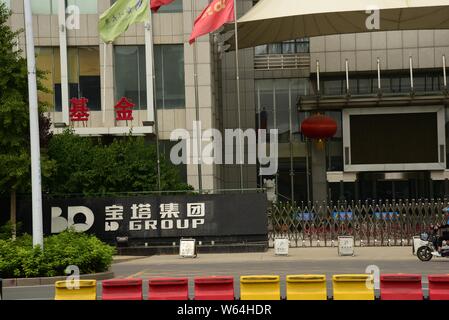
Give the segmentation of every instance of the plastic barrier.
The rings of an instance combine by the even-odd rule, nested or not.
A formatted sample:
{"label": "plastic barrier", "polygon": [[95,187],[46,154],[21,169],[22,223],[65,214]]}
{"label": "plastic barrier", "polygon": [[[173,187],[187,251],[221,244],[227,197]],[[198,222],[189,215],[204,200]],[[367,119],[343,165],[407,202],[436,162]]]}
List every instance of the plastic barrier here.
{"label": "plastic barrier", "polygon": [[381,300],[423,300],[422,284],[421,281],[422,276],[418,274],[382,274],[380,278],[380,284]]}
{"label": "plastic barrier", "polygon": [[449,300],[449,274],[444,274],[440,275],[428,275],[429,291],[429,299],[432,300]]}
{"label": "plastic barrier", "polygon": [[210,277],[198,277],[194,279],[195,291],[195,300],[234,300],[234,278],[231,276],[214,276]]}
{"label": "plastic barrier", "polygon": [[188,283],[188,278],[157,278],[148,280],[149,290],[148,296],[149,300],[189,300]]}
{"label": "plastic barrier", "polygon": [[327,300],[327,296],[326,275],[290,275],[286,277],[286,290],[287,300]]}
{"label": "plastic barrier", "polygon": [[57,281],[55,284],[55,300],[96,300],[96,294],[97,284],[96,280],[79,280],[69,281]]}
{"label": "plastic barrier", "polygon": [[241,300],[280,300],[280,276],[272,275],[263,275],[259,276],[240,276],[240,295]]}
{"label": "plastic barrier", "polygon": [[373,275],[369,274],[344,274],[340,275],[333,275],[333,300],[375,300],[374,285],[374,279]]}
{"label": "plastic barrier", "polygon": [[142,287],[142,279],[113,279],[111,280],[106,280],[102,281],[102,300],[143,300]]}

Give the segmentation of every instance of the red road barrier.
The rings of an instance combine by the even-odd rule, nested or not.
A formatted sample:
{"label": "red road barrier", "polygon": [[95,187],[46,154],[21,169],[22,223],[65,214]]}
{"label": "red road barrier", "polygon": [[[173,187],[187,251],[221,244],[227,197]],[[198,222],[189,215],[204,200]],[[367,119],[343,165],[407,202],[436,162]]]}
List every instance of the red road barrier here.
{"label": "red road barrier", "polygon": [[195,287],[195,300],[234,300],[234,278],[231,276],[214,276],[210,277],[198,277],[194,279]]}
{"label": "red road barrier", "polygon": [[418,274],[383,274],[380,278],[380,288],[381,300],[423,300],[422,284],[421,282],[422,276]]}
{"label": "red road barrier", "polygon": [[102,281],[102,300],[143,300],[142,287],[142,279],[112,279]]}
{"label": "red road barrier", "polygon": [[188,300],[188,278],[158,278],[154,279],[149,279],[149,292],[148,294],[149,300]]}
{"label": "red road barrier", "polygon": [[429,288],[429,299],[432,300],[449,300],[449,274],[443,274],[439,275],[430,275],[428,276]]}

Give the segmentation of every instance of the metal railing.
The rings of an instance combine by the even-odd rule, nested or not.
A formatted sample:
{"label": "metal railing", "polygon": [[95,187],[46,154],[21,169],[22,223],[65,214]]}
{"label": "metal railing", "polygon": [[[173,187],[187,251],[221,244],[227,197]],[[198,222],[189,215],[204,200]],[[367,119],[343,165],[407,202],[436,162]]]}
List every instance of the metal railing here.
{"label": "metal railing", "polygon": [[301,68],[310,69],[310,54],[269,54],[267,55],[256,55],[254,58],[254,68],[257,70],[262,70],[285,69],[303,69]]}
{"label": "metal railing", "polygon": [[286,203],[281,203],[271,206],[268,213],[269,221],[269,241],[271,246],[275,238],[287,238],[290,242],[290,246],[295,247],[307,246],[311,247],[324,246],[337,246],[339,236],[354,236],[355,246],[401,246],[412,245],[414,236],[428,230],[432,224],[447,224],[449,200],[396,200],[398,201],[315,203],[302,203],[298,205]]}

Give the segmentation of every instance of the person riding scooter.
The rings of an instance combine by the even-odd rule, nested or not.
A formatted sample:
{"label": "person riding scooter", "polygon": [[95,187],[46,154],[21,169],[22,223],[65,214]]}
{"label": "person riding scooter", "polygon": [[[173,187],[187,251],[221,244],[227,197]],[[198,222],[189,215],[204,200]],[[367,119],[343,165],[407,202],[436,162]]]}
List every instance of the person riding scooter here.
{"label": "person riding scooter", "polygon": [[437,247],[437,252],[433,253],[436,256],[440,256],[441,258],[441,253],[443,241],[448,241],[449,239],[449,224],[442,225],[438,224],[432,227],[434,232],[437,236],[434,245],[436,249]]}

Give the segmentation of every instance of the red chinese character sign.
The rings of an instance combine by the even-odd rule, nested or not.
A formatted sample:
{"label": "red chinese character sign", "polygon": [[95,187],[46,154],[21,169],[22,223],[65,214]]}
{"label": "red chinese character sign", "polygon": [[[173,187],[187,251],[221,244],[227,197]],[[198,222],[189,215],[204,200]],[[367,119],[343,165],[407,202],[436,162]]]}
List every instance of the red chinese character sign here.
{"label": "red chinese character sign", "polygon": [[133,120],[133,116],[132,115],[135,104],[129,101],[126,97],[122,97],[119,101],[114,107],[114,108],[116,112],[116,121],[122,121]]}
{"label": "red chinese character sign", "polygon": [[72,98],[70,101],[71,104],[70,109],[70,120],[74,122],[79,122],[88,121],[89,117],[89,108],[87,107],[88,99],[84,98]]}

